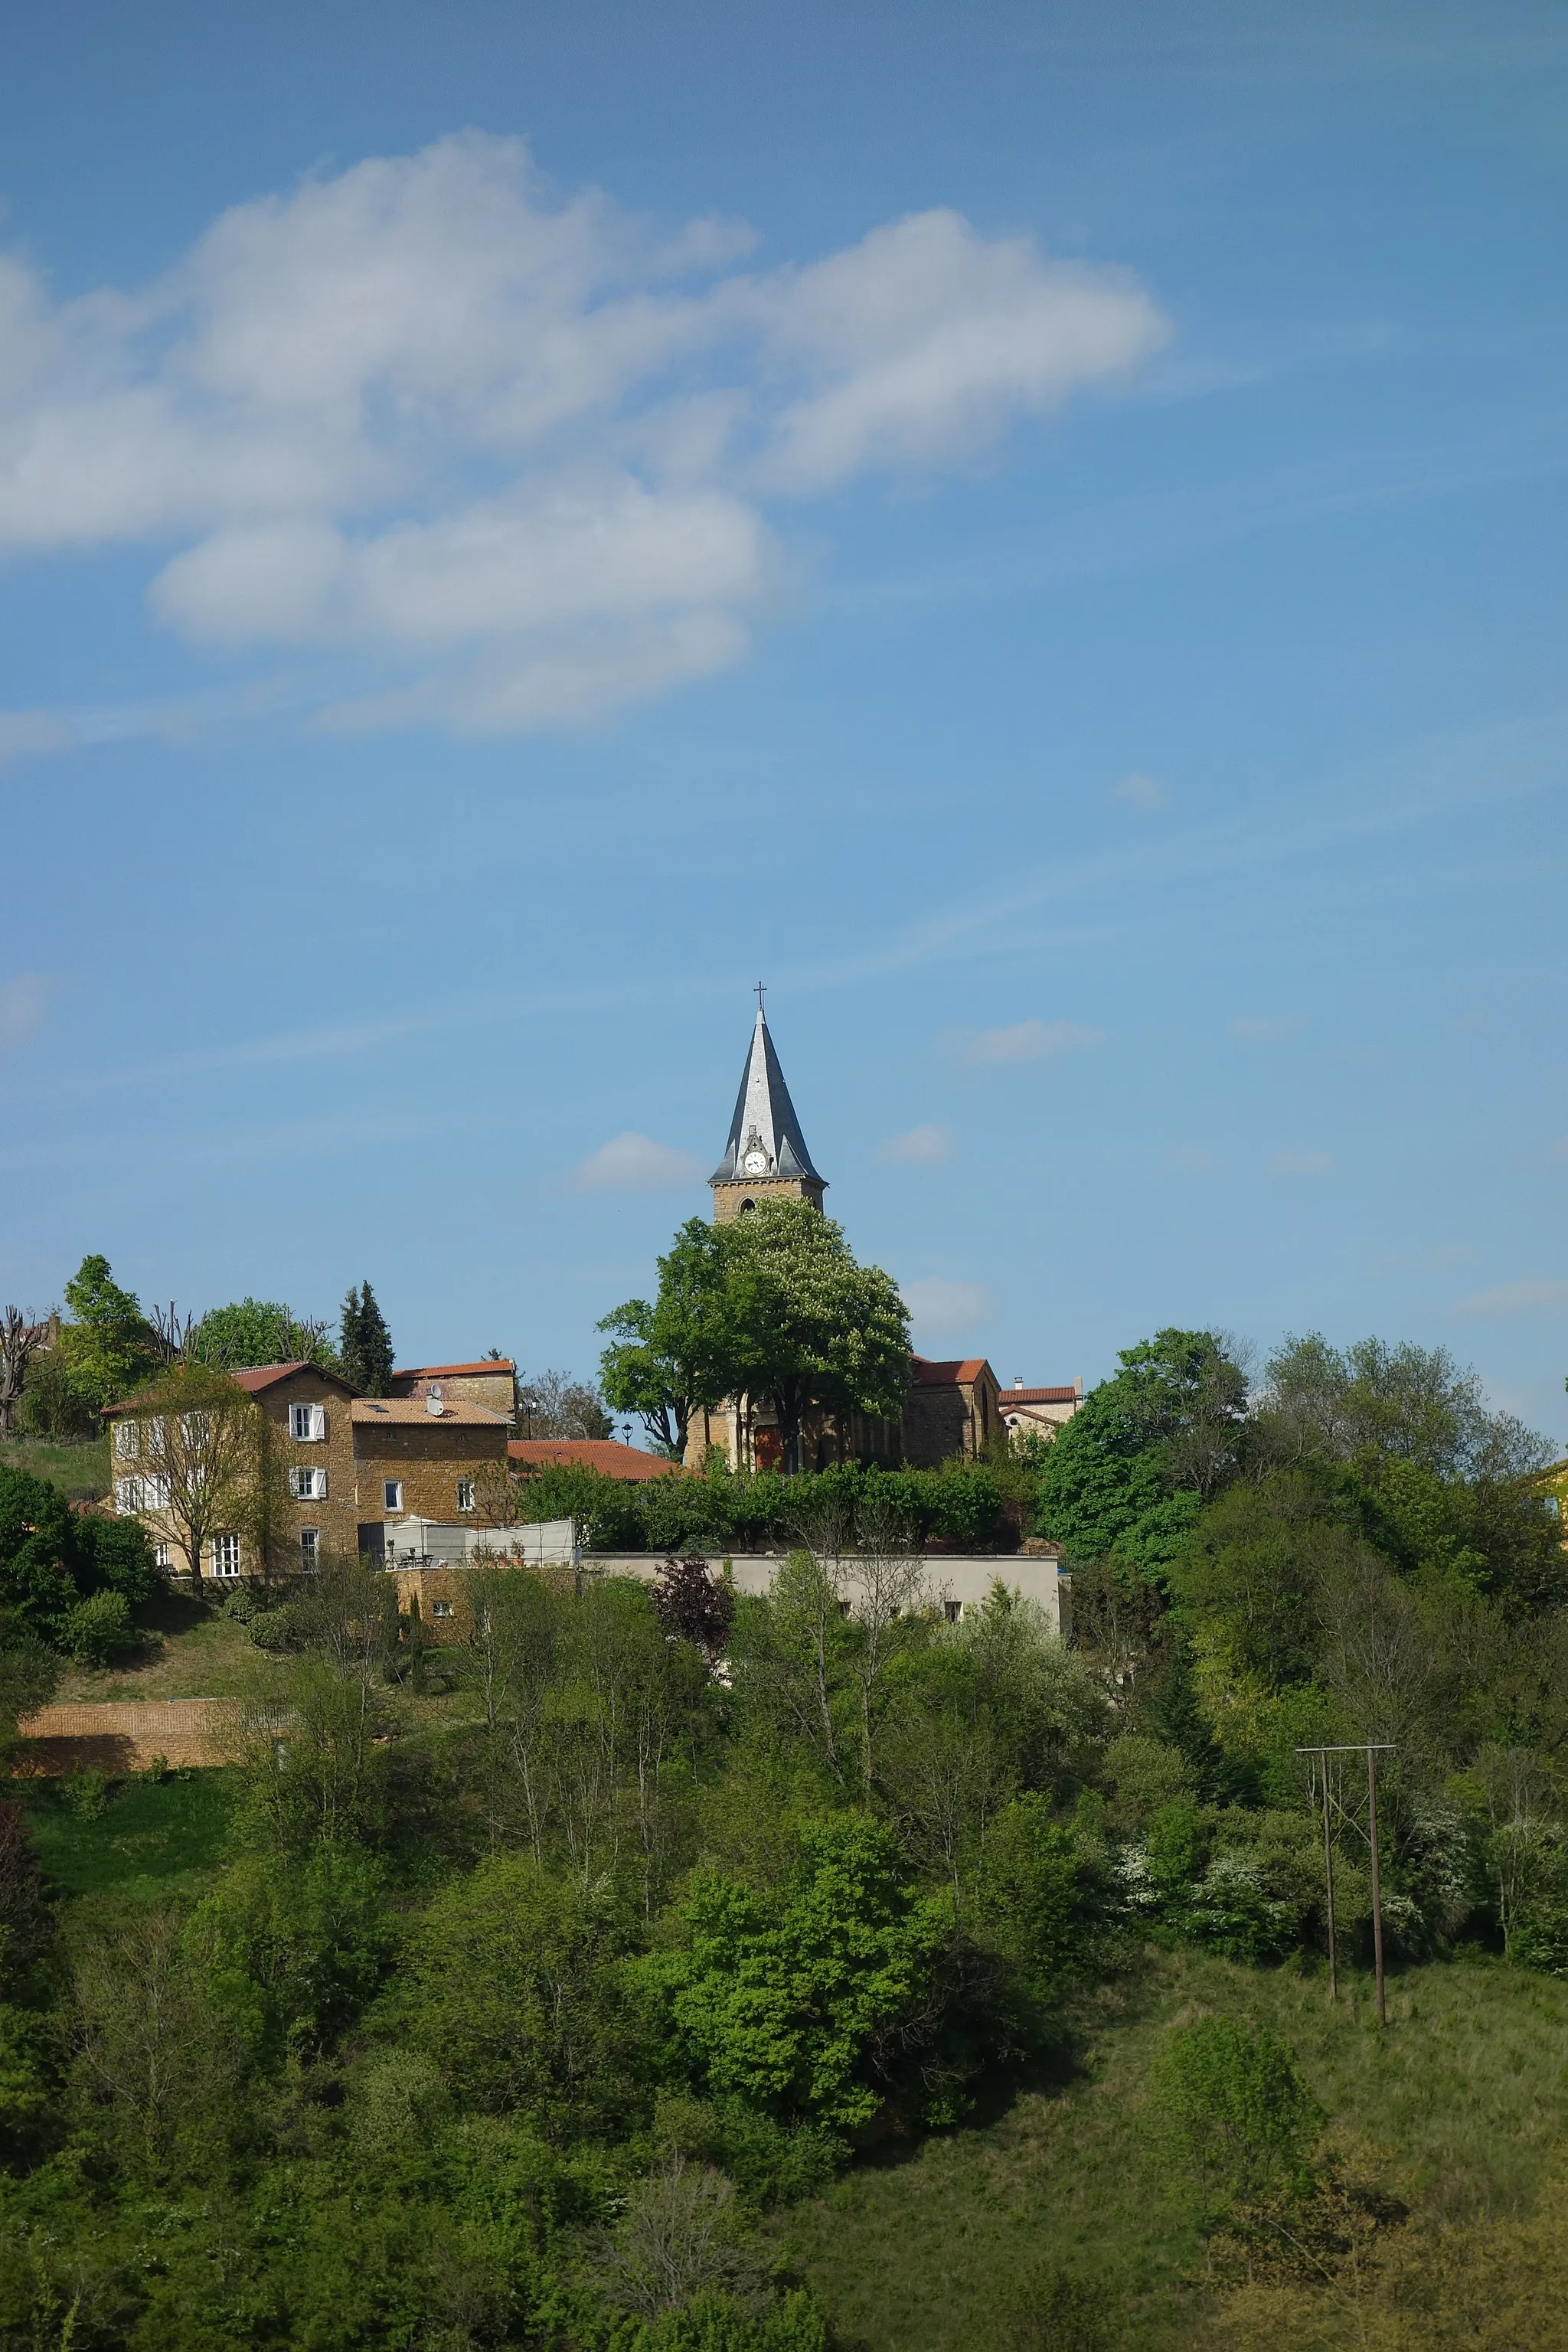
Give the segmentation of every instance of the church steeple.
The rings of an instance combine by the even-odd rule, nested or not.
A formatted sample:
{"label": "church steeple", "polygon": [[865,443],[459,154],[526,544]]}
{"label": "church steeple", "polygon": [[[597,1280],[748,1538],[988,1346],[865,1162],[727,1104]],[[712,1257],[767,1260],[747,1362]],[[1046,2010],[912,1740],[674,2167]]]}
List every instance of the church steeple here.
{"label": "church steeple", "polygon": [[781,1195],[807,1198],[820,1210],[826,1184],[812,1163],[766,1023],[760,988],[758,1012],[724,1153],[710,1180],[716,1221],[725,1221],[755,1206],[761,1198]]}

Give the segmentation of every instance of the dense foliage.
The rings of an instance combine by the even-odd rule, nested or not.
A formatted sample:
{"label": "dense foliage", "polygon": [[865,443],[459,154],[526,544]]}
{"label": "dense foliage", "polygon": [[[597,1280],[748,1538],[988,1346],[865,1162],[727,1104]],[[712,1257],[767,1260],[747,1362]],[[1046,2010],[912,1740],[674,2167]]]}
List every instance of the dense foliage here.
{"label": "dense foliage", "polygon": [[0,1466],[0,1642],[12,1647],[25,1638],[96,1665],[132,1643],[132,1606],[153,1592],[156,1580],[149,1541],[136,1520],[73,1510],[53,1486],[20,1471]]}
{"label": "dense foliage", "polygon": [[867,1469],[856,1465],[787,1478],[776,1471],[732,1474],[721,1464],[703,1475],[673,1475],[631,1484],[575,1463],[542,1464],[517,1481],[509,1505],[525,1520],[576,1519],[584,1546],[595,1550],[736,1552],[786,1549],[827,1512],[854,1524],[875,1517],[889,1523],[910,1542],[962,1551],[1018,1549],[1018,1497],[1032,1495],[1033,1479],[1005,1462],[985,1462],[933,1471]]}
{"label": "dense foliage", "polygon": [[730,1395],[746,1394],[772,1404],[788,1470],[800,1467],[803,1422],[813,1406],[899,1419],[909,1378],[909,1318],[896,1286],[882,1270],[858,1264],[837,1225],[804,1200],[774,1198],[723,1225],[690,1220],[658,1263],[659,1286],[654,1302],[633,1298],[611,1313],[599,1327],[614,1335],[602,1363],[605,1394],[614,1409],[637,1414],[657,1448],[679,1460],[685,1453],[691,1415]]}
{"label": "dense foliage", "polygon": [[[826,2352],[826,2317],[771,2251],[768,2212],[824,2188],[885,2142],[956,2127],[1018,2080],[1059,2068],[1096,1987],[1184,1947],[1252,1969],[1319,1967],[1325,1935],[1321,1824],[1296,1748],[1368,1737],[1396,1743],[1382,1780],[1384,1928],[1394,1966],[1409,1970],[1467,1938],[1521,1969],[1568,1975],[1568,1619],[1560,1529],[1542,1496],[1541,1450],[1438,1355],[1289,1342],[1256,1388],[1213,1335],[1164,1332],[1137,1349],[1042,1458],[935,1475],[853,1471],[791,1481],[670,1478],[626,1491],[639,1510],[741,1509],[795,1536],[765,1599],[716,1586],[683,1537],[656,1583],[490,1567],[469,1579],[455,1643],[432,1648],[374,1569],[332,1561],[281,1606],[253,1612],[258,1706],[218,1863],[50,1907],[16,1819],[0,1817],[0,2347],[142,2352],[234,2347],[528,2347],[558,2352]],[[1320,2097],[1287,2044],[1267,2025],[1186,2013],[1150,2061],[1140,2116],[1224,2263],[1290,2239],[1333,2277],[1365,2210],[1319,2151]],[[917,1522],[972,1528],[983,1496],[994,1528],[1024,1515],[1073,1554],[1079,1641],[1069,1649],[1003,1582],[956,1623],[931,1603],[941,1565],[911,1570],[883,1540]],[[90,1538],[50,1497],[8,1488],[5,1570],[28,1639],[55,1641]],[[1005,2342],[1116,2342],[1100,2290],[1045,2267],[998,2299]],[[1365,1961],[1372,1909],[1352,1781],[1333,1830],[1342,1959]]]}

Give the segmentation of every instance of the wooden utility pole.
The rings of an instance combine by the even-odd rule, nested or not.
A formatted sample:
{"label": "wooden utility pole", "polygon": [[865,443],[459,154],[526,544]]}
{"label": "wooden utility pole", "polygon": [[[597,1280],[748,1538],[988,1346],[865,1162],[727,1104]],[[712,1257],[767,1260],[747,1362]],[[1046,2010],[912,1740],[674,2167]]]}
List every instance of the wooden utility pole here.
{"label": "wooden utility pole", "polygon": [[1331,2001],[1337,2001],[1337,1961],[1329,1780],[1326,1767],[1322,1778],[1322,1812],[1327,1907],[1327,1938],[1330,1997]]}
{"label": "wooden utility pole", "polygon": [[[1312,1769],[1321,1776],[1330,1992],[1331,2000],[1337,2000],[1337,1985],[1331,1827],[1335,1811],[1344,1825],[1365,1836],[1370,1846],[1375,1987],[1380,2024],[1386,2024],[1380,1855],[1376,1802],[1376,1755],[1395,1752],[1393,1743],[1359,1742],[1342,1745],[1327,1744],[1298,1748],[1297,1754],[1311,1759]],[[1335,1791],[1331,1758],[1364,1754],[1367,1770],[1367,1816],[1364,1829]]]}
{"label": "wooden utility pole", "polygon": [[1369,1838],[1371,1852],[1371,1878],[1373,1916],[1373,1934],[1376,1995],[1380,2024],[1386,2024],[1381,1896],[1380,1863],[1376,1811],[1376,1748],[1369,1742],[1367,1748]]}

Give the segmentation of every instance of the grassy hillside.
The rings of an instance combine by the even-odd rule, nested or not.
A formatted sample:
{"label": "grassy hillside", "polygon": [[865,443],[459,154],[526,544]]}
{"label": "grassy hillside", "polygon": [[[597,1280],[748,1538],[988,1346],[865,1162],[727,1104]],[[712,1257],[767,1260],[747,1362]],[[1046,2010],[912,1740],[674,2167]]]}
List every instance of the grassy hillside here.
{"label": "grassy hillside", "polygon": [[[1384,2311],[1385,2295],[1369,2269],[1359,2298],[1318,2278],[1285,2297],[1215,2291],[1207,2280],[1195,2193],[1163,2163],[1145,2100],[1151,2063],[1164,2031],[1206,2012],[1270,2023],[1290,2042],[1329,2116],[1323,2150],[1409,2208],[1409,2218],[1387,2232],[1391,2264],[1432,2273],[1440,2250],[1467,2249],[1466,2270],[1501,2224],[1516,2231],[1512,2287],[1554,2280],[1562,2256],[1560,2231],[1532,2253],[1528,2225],[1545,2198],[1551,2206],[1568,2145],[1568,1985],[1475,1957],[1426,1967],[1391,1981],[1387,2031],[1378,2030],[1368,1981],[1351,1979],[1331,2009],[1322,1979],[1288,1970],[1255,1970],[1188,1953],[1155,1955],[1085,2014],[1081,2067],[1073,2078],[1023,2094],[996,2119],[866,2163],[823,2198],[786,2217],[783,2238],[852,2343],[873,2352],[952,2352],[993,2342],[999,2288],[1043,2258],[1104,2283],[1117,2300],[1114,2342],[1121,2352],[1159,2352],[1213,2340],[1261,2345],[1448,2342],[1430,2312]],[[1509,2343],[1485,2333],[1487,2314],[1459,2314],[1458,2342]],[[1519,2342],[1563,2344],[1568,2335],[1531,2333]]]}
{"label": "grassy hillside", "polygon": [[[1472,1955],[1393,1979],[1386,2032],[1377,2029],[1368,1980],[1351,1976],[1331,2009],[1321,1975],[1247,1969],[1187,1953],[1152,1953],[1081,2011],[1075,2062],[971,2126],[918,2143],[896,2143],[866,2158],[826,2196],[776,2216],[774,2240],[830,2309],[846,2352],[959,2352],[995,2343],[999,2302],[1031,2266],[1054,2261],[1110,2291],[1116,2352],[1157,2352],[1213,2342],[1244,2352],[1360,2344],[1422,2352],[1430,2345],[1562,2347],[1568,2339],[1556,2290],[1564,2243],[1554,2204],[1568,2137],[1568,1985]],[[1359,2297],[1321,2280],[1244,2284],[1208,2278],[1195,2191],[1163,2162],[1146,2096],[1151,2063],[1166,2029],[1208,2012],[1270,2023],[1289,2041],[1329,2116],[1322,2152],[1409,2210],[1384,2236],[1388,2252],[1363,2266]],[[83,1818],[72,1790],[43,1784],[25,1792],[47,1871],[67,1899],[194,1897],[216,1866],[232,1795],[232,1774],[198,1772],[160,1783],[124,1782],[97,1815]],[[1420,2294],[1442,2288],[1445,2317],[1420,2308]],[[1468,2281],[1468,2300],[1446,2279],[1445,2263]]]}
{"label": "grassy hillside", "polygon": [[80,1443],[56,1443],[46,1440],[0,1439],[0,1466],[16,1469],[47,1481],[71,1500],[92,1500],[107,1496],[111,1482],[107,1438]]}

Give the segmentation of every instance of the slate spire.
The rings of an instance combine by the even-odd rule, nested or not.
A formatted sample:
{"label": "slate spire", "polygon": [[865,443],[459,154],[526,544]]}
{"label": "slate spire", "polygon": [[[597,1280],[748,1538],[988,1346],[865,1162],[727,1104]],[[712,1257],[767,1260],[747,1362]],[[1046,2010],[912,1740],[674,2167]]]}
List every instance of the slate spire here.
{"label": "slate spire", "polygon": [[826,1183],[813,1166],[760,1003],[724,1155],[710,1181],[716,1185],[791,1180],[819,1189]]}

